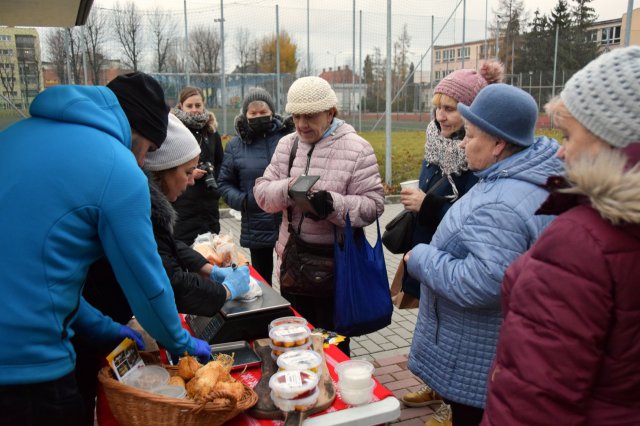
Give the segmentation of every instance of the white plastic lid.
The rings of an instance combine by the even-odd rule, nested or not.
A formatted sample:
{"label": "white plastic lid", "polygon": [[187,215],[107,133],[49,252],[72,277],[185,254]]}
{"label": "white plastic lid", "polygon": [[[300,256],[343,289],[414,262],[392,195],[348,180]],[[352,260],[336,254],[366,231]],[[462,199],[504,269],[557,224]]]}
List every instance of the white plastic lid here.
{"label": "white plastic lid", "polygon": [[319,379],[319,375],[307,370],[285,370],[274,373],[270,379],[269,386],[276,397],[286,399],[294,399],[304,397],[318,386]]}
{"label": "white plastic lid", "polygon": [[272,342],[276,346],[301,346],[308,342],[310,334],[310,330],[307,326],[293,323],[287,323],[289,324],[284,324],[273,327],[269,332],[269,336]]}
{"label": "white plastic lid", "polygon": [[306,319],[302,317],[292,316],[288,316],[286,317],[281,317],[273,320],[269,325],[269,330],[275,327],[280,325],[291,324],[296,324],[304,326],[307,326],[308,323]]}
{"label": "white plastic lid", "polygon": [[322,356],[316,352],[311,350],[292,350],[284,353],[278,357],[277,364],[279,368],[286,370],[304,370],[317,369],[321,364],[323,360]]}
{"label": "white plastic lid", "polygon": [[145,366],[140,367],[133,371],[123,379],[123,383],[138,388],[148,390],[168,383],[171,374],[163,367],[155,365]]}
{"label": "white plastic lid", "polygon": [[166,384],[168,385],[163,385],[152,388],[150,392],[163,395],[168,397],[177,398],[181,399],[186,397],[186,390],[183,386],[172,385]]}

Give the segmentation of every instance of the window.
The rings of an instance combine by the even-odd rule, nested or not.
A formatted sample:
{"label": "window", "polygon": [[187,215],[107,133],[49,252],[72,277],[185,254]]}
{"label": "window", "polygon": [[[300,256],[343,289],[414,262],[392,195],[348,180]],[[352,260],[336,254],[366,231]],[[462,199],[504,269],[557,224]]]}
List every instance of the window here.
{"label": "window", "polygon": [[470,57],[470,48],[468,47],[463,48],[465,49],[459,48],[457,50],[457,58],[463,58],[461,57],[468,58]]}
{"label": "window", "polygon": [[11,41],[11,36],[9,35],[0,35],[0,41]]}
{"label": "window", "polygon": [[35,46],[35,37],[31,36],[23,35],[20,35],[16,36],[16,45],[17,47],[21,47],[34,48]]}
{"label": "window", "polygon": [[441,51],[436,51],[435,54],[435,62],[438,63],[441,61]]}
{"label": "window", "polygon": [[620,38],[621,26],[616,26],[614,27],[609,27],[601,29],[601,44],[605,45],[610,44],[620,44]]}
{"label": "window", "polygon": [[11,49],[0,49],[0,56],[13,56],[13,50]]}

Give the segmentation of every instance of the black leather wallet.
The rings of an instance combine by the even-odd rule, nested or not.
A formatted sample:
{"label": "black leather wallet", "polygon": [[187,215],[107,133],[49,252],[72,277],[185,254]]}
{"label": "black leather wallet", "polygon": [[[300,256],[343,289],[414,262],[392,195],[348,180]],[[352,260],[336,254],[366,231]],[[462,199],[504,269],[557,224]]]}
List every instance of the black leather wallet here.
{"label": "black leather wallet", "polygon": [[315,176],[303,175],[298,177],[290,189],[289,194],[294,201],[297,207],[301,208],[305,212],[310,212],[316,215],[318,214],[315,210],[310,202],[310,190],[315,183],[319,180],[320,176]]}

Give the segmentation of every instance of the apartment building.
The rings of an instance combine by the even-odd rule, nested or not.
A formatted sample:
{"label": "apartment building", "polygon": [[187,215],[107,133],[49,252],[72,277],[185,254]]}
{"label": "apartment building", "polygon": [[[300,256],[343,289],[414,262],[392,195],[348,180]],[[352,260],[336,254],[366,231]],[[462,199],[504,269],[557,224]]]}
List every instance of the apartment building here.
{"label": "apartment building", "polygon": [[[0,27],[0,93],[17,107],[22,109],[27,107],[33,99],[44,87],[40,63],[41,53],[39,36],[37,30],[33,28]],[[4,101],[0,105],[8,106]]]}

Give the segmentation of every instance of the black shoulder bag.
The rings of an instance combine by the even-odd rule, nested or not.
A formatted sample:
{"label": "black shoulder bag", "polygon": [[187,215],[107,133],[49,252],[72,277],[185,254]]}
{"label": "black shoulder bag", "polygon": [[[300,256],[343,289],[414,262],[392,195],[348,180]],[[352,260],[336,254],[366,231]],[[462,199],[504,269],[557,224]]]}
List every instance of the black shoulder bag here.
{"label": "black shoulder bag", "polygon": [[[310,296],[322,296],[333,295],[335,286],[335,271],[334,248],[333,244],[316,244],[306,242],[299,236],[304,215],[302,215],[296,232],[292,224],[292,210],[288,207],[287,212],[289,237],[283,252],[280,269],[280,286],[281,292],[295,295]],[[292,146],[289,161],[288,175],[289,177],[298,146],[297,137]],[[308,153],[309,160],[312,153],[314,145]],[[308,173],[309,161],[307,161],[307,168],[304,174]]]}

